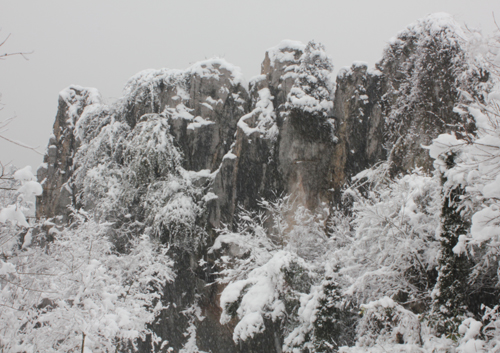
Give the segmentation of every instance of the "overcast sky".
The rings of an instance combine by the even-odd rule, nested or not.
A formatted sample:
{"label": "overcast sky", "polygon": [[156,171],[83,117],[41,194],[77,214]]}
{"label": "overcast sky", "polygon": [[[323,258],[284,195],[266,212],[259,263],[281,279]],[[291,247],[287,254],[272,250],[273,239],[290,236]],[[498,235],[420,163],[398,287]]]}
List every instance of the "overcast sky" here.
{"label": "overcast sky", "polygon": [[[33,51],[27,62],[20,57],[11,57],[0,62],[0,90],[4,107],[0,114],[0,121],[15,115],[17,117],[5,135],[45,150],[57,109],[58,92],[71,84],[98,88],[108,103],[121,96],[122,89],[129,77],[146,68],[186,68],[196,61],[218,56],[240,67],[247,79],[259,74],[265,50],[277,44],[283,39],[292,39],[306,42],[313,39],[324,44],[333,61],[336,70],[355,61],[366,61],[371,67],[378,61],[388,40],[409,24],[433,12],[448,12],[458,21],[491,33],[495,27],[492,12],[496,13],[500,24],[500,0],[426,0],[410,1],[312,0],[306,1],[284,0],[187,0],[181,1],[151,0],[147,1],[115,0],[52,0],[48,1],[0,0],[0,39],[11,36],[0,52]],[[4,163],[11,161],[20,168],[28,164],[37,169],[42,157],[28,150],[0,141],[0,161]]]}

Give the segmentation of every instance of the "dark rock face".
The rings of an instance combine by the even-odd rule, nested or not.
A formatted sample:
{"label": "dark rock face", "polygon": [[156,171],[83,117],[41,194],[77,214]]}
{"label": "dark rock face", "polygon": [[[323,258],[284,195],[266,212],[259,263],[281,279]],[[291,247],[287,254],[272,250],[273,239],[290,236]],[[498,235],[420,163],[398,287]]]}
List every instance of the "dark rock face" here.
{"label": "dark rock face", "polygon": [[334,104],[334,115],[336,119],[338,143],[334,152],[336,171],[333,177],[333,183],[336,190],[336,198],[340,197],[340,188],[351,177],[367,167],[373,165],[377,162],[385,159],[386,152],[384,148],[385,139],[384,128],[385,122],[380,103],[381,91],[380,81],[382,75],[378,70],[368,71],[366,63],[355,63],[349,68],[342,68],[337,75],[337,85]]}
{"label": "dark rock face", "polygon": [[[142,72],[130,80],[120,101],[109,107],[102,104],[96,91],[73,86],[61,92],[54,130],[39,176],[45,190],[37,205],[37,216],[49,218],[58,215],[68,216],[67,206],[93,208],[93,203],[78,204],[76,196],[81,192],[76,181],[86,176],[76,155],[81,156],[90,153],[78,146],[86,144],[114,121],[121,122],[124,135],[133,130],[146,115],[153,114],[156,119],[167,119],[173,141],[182,156],[182,166],[186,172],[199,172],[206,176],[203,180],[210,180],[204,192],[216,196],[207,201],[202,225],[208,235],[207,243],[191,252],[176,247],[172,254],[176,261],[177,280],[165,289],[165,299],[172,304],[154,328],[176,351],[180,350],[188,339],[185,334],[189,324],[195,324],[198,347],[204,351],[221,352],[281,352],[280,332],[277,324],[267,323],[267,330],[252,341],[244,344],[235,344],[232,339],[232,325],[224,326],[219,323],[220,309],[218,302],[221,289],[210,266],[200,266],[199,259],[211,261],[206,252],[220,223],[231,225],[239,206],[257,210],[260,198],[272,199],[281,194],[290,194],[296,203],[312,210],[340,202],[341,190],[352,176],[380,161],[390,158],[394,163],[396,173],[417,167],[433,168],[426,152],[421,146],[427,144],[440,133],[466,125],[468,121],[452,111],[459,100],[459,90],[474,94],[473,86],[481,81],[481,73],[466,79],[462,74],[468,69],[460,37],[451,25],[434,26],[424,21],[398,36],[388,47],[376,69],[369,70],[364,63],[356,63],[339,71],[335,92],[331,89],[329,100],[333,105],[325,109],[320,119],[313,113],[294,108],[289,100],[305,48],[301,43],[286,41],[266,52],[261,74],[250,82],[248,90],[244,85],[238,69],[222,60],[211,60],[199,63],[186,70],[155,70]],[[124,163],[119,145],[114,152],[114,164]],[[199,307],[204,320],[187,311],[191,307]],[[145,345],[141,351],[148,352],[150,348]]]}
{"label": "dark rock face", "polygon": [[[335,116],[340,120],[339,125],[347,124],[346,128],[346,147],[350,152],[356,156],[355,160],[364,160],[366,164],[373,164],[374,162],[383,158],[384,154],[381,146],[384,142],[382,129],[383,123],[383,117],[380,110],[380,88],[379,84],[381,73],[375,70],[369,72],[366,65],[362,63],[355,63],[349,70],[340,72],[337,78],[337,89],[335,99]],[[359,169],[359,167],[354,166],[349,169]],[[364,137],[362,140],[355,137]]]}
{"label": "dark rock face", "polygon": [[42,217],[49,218],[61,215],[65,221],[69,212],[67,207],[75,204],[73,187],[70,181],[73,171],[74,156],[79,146],[79,140],[75,126],[86,109],[101,104],[100,94],[94,89],[88,89],[77,86],[71,86],[60,93],[58,110],[53,128],[53,135],[50,139],[42,165],[38,171],[38,178],[43,187],[43,195],[38,199],[36,213],[38,219]]}

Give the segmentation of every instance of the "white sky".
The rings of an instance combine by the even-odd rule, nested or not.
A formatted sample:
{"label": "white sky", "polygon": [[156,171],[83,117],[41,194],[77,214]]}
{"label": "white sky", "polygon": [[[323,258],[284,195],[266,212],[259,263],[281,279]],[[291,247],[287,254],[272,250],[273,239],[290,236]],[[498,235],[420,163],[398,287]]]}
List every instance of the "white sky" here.
{"label": "white sky", "polygon": [[[27,62],[20,57],[12,57],[0,62],[0,89],[4,108],[0,113],[0,121],[12,116],[18,116],[4,135],[45,150],[55,117],[59,91],[71,84],[97,88],[109,103],[120,96],[127,79],[141,70],[149,68],[186,68],[196,61],[218,56],[240,67],[247,79],[259,74],[265,50],[277,44],[283,39],[299,40],[305,43],[312,39],[324,44],[334,63],[336,70],[357,60],[366,61],[371,67],[379,60],[386,42],[409,24],[433,12],[449,12],[459,21],[473,27],[482,27],[488,34],[495,28],[492,11],[500,22],[500,0],[420,0],[416,1],[392,0],[311,0],[307,1],[285,0],[187,0],[181,1],[159,0],[87,0],[83,1],[63,0],[0,0],[0,39],[11,36],[0,52],[33,51]],[[12,161],[19,167],[29,164],[37,169],[42,156],[0,140],[0,161],[4,163]]]}

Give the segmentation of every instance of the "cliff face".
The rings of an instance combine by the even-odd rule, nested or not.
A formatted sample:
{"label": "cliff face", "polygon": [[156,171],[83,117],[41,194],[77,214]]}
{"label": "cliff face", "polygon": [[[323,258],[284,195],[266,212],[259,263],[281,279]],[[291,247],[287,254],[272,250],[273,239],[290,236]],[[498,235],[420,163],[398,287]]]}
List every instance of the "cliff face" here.
{"label": "cliff face", "polygon": [[[391,158],[396,172],[409,170],[415,167],[431,168],[430,159],[421,147],[445,131],[470,128],[470,122],[453,111],[464,91],[474,95],[472,87],[483,79],[480,73],[466,74],[469,69],[458,29],[432,18],[402,32],[390,43],[376,69],[368,69],[365,63],[356,63],[340,70],[335,84],[327,78],[332,66],[320,45],[285,41],[266,52],[261,74],[246,86],[239,69],[220,59],[201,62],[186,70],[153,70],[140,73],[132,78],[126,86],[123,98],[111,106],[103,105],[96,90],[72,86],[61,92],[54,130],[39,176],[45,191],[37,204],[37,216],[44,219],[62,215],[65,222],[69,215],[68,206],[92,210],[103,219],[115,221],[118,230],[135,222],[138,232],[149,231],[172,244],[172,253],[176,262],[177,280],[165,290],[165,300],[172,304],[155,329],[177,352],[187,340],[185,333],[190,323],[194,323],[200,350],[218,352],[277,352],[281,350],[280,329],[269,322],[265,332],[251,342],[237,345],[232,340],[232,327],[219,324],[218,294],[221,288],[214,282],[216,269],[206,265],[214,260],[206,251],[213,242],[216,227],[233,224],[239,206],[256,211],[260,199],[274,199],[277,195],[290,194],[297,204],[314,210],[339,204],[342,188],[352,176],[382,160]],[[204,319],[194,318],[186,308],[200,308]],[[182,215],[181,220],[170,220],[169,212]],[[120,193],[118,188],[129,188]]]}
{"label": "cliff face", "polygon": [[96,89],[87,89],[77,86],[73,86],[59,94],[58,110],[53,128],[53,134],[50,139],[42,165],[38,171],[38,177],[43,186],[43,194],[38,203],[36,211],[37,218],[50,218],[58,216],[65,218],[68,213],[67,206],[74,205],[74,188],[70,181],[74,170],[74,160],[75,154],[80,145],[79,139],[76,135],[75,125],[82,115],[101,103],[100,97]]}
{"label": "cliff face", "polygon": [[442,133],[454,131],[461,133],[470,133],[475,129],[473,121],[457,113],[454,109],[464,96],[470,96],[480,100],[479,88],[489,80],[487,74],[470,66],[472,59],[467,49],[467,36],[458,24],[442,14],[434,14],[407,28],[391,41],[385,50],[383,58],[376,66],[383,73],[381,87],[383,94],[380,100],[385,120],[387,139],[386,146],[391,152],[390,159],[395,163],[397,171],[407,171],[418,166],[428,170],[432,170],[432,162],[428,154],[421,146],[429,145],[432,139]]}
{"label": "cliff face", "polygon": [[336,118],[338,142],[335,151],[335,163],[338,167],[333,179],[339,195],[341,187],[354,175],[377,162],[385,159],[387,150],[383,147],[386,140],[385,121],[381,106],[381,98],[383,90],[381,86],[382,73],[377,70],[369,71],[365,63],[357,62],[349,68],[343,68],[338,72],[334,104],[334,114]]}

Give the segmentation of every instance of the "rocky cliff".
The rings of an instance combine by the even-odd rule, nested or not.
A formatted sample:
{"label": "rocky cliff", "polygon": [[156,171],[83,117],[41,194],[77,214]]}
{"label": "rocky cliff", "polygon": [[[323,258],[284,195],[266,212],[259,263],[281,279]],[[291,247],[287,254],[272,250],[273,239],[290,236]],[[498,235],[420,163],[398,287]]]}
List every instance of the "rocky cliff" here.
{"label": "rocky cliff", "polygon": [[221,59],[200,62],[186,70],[150,70],[139,73],[129,81],[120,100],[109,106],[104,104],[94,89],[71,86],[61,92],[54,130],[39,175],[44,191],[37,203],[37,217],[43,218],[59,217],[61,222],[69,221],[70,207],[87,209],[101,219],[114,222],[117,231],[147,232],[171,243],[177,274],[177,280],[165,290],[164,299],[171,304],[155,327],[157,332],[178,352],[186,342],[189,325],[196,328],[194,337],[200,350],[216,352],[281,352],[280,326],[268,321],[264,332],[248,342],[235,344],[232,339],[233,324],[220,325],[219,286],[215,281],[214,255],[207,253],[220,226],[233,224],[239,208],[258,210],[260,199],[271,200],[279,195],[291,195],[295,203],[314,211],[341,205],[341,192],[352,176],[380,161],[391,159],[396,174],[420,167],[430,170],[432,165],[423,146],[445,131],[472,131],[473,121],[455,111],[462,94],[475,95],[474,87],[488,80],[484,73],[471,70],[460,30],[452,20],[431,16],[402,32],[389,43],[380,62],[371,70],[361,61],[339,71],[335,83],[331,76],[333,65],[320,44],[285,41],[265,53],[261,74],[246,84],[239,69]]}

